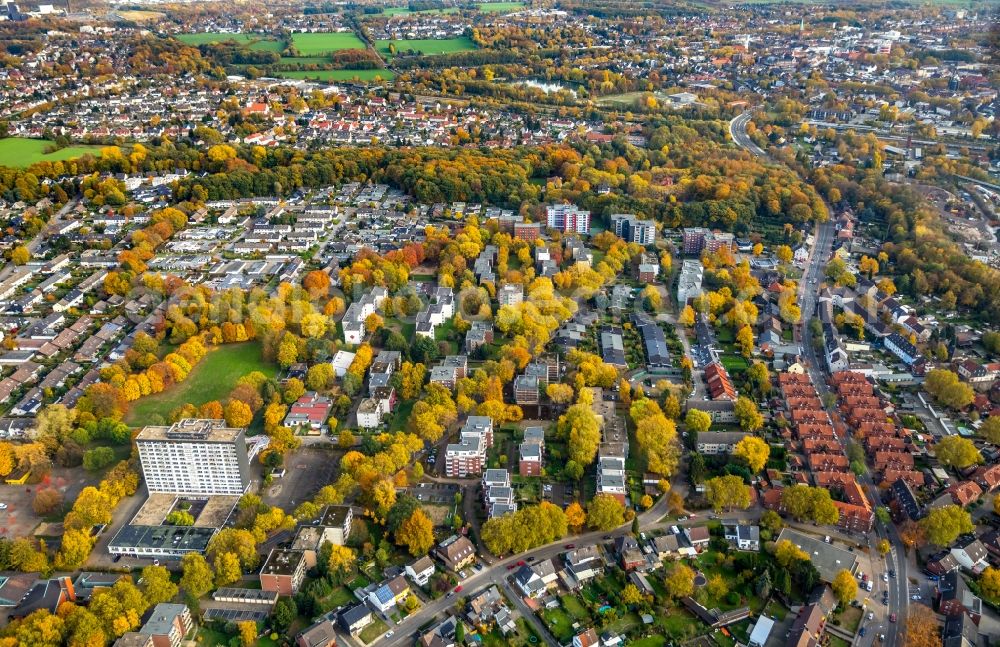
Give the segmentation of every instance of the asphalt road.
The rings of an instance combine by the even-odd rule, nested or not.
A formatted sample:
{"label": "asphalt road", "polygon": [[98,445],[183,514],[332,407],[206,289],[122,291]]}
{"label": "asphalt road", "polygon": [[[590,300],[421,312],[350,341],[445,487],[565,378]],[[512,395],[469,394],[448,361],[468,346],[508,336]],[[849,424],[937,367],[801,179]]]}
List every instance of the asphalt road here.
{"label": "asphalt road", "polygon": [[[876,520],[874,531],[866,534],[874,572],[868,575],[878,583],[866,607],[862,626],[868,627],[866,636],[855,639],[855,645],[866,647],[875,643],[881,633],[886,635],[885,645],[901,645],[909,601],[908,570],[909,562],[906,557],[903,544],[894,525]],[[803,321],[807,323],[816,311],[818,289],[826,262],[830,258],[835,230],[831,222],[817,224],[814,242],[799,285],[799,302]],[[797,325],[796,338],[800,342],[812,382],[822,398],[829,392],[825,379],[825,361],[817,357],[811,342],[805,339],[804,322]],[[752,141],[745,130],[753,112],[747,111],[732,120],[729,125],[731,136],[736,144],[758,157],[770,159],[764,151]],[[858,478],[872,505],[881,504],[880,494],[871,477],[868,470]],[[891,550],[883,561],[878,559],[877,543],[883,538],[890,540]],[[876,594],[884,583],[889,592],[889,605],[885,606]],[[894,569],[896,576],[882,583],[882,574]],[[835,421],[841,417],[835,407],[827,411]],[[888,622],[892,613],[897,615],[898,623]],[[875,615],[872,621],[866,620],[869,610]],[[840,439],[842,447],[846,454],[846,439]]]}

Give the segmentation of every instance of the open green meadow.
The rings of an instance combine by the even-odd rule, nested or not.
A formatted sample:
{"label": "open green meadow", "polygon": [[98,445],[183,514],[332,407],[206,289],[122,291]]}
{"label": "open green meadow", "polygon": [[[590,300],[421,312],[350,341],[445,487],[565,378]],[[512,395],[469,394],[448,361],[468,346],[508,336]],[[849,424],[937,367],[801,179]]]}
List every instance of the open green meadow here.
{"label": "open green meadow", "polygon": [[276,75],[282,78],[327,81],[370,81],[381,80],[386,81],[391,80],[396,76],[392,71],[383,69],[375,69],[357,70],[343,69],[341,70],[292,70],[277,72]]}
{"label": "open green meadow", "polygon": [[382,15],[387,16],[393,16],[419,14],[435,14],[458,13],[458,7],[451,7],[435,9],[429,9],[417,11],[413,11],[406,7],[390,7],[385,8]]}
{"label": "open green meadow", "polygon": [[394,44],[397,55],[410,51],[415,51],[425,55],[430,55],[470,51],[477,48],[468,36],[448,39],[385,40],[376,40],[376,48],[379,53],[385,56],[391,56],[389,45]]}
{"label": "open green meadow", "polygon": [[0,165],[23,168],[35,163],[45,161],[63,161],[77,158],[88,153],[97,155],[100,147],[90,146],[69,146],[50,153],[44,152],[48,147],[56,145],[52,141],[48,140],[12,137],[0,139]]}
{"label": "open green meadow", "polygon": [[485,13],[503,13],[521,10],[527,5],[523,2],[484,2],[478,4],[478,10]]}
{"label": "open green meadow", "polygon": [[277,365],[266,363],[261,357],[261,346],[255,342],[221,345],[211,350],[193,369],[186,379],[158,394],[146,396],[132,403],[126,421],[131,427],[165,422],[172,410],[188,403],[198,406],[213,400],[224,401],[239,378],[253,371],[259,371],[272,378],[277,372]]}
{"label": "open green meadow", "polygon": [[202,32],[200,33],[192,33],[180,34],[175,37],[186,44],[196,46],[206,44],[232,42],[241,45],[249,45],[250,49],[261,51],[272,51],[279,52],[284,49],[284,44],[276,39],[258,34],[211,32]]}
{"label": "open green meadow", "polygon": [[365,45],[357,35],[352,32],[327,32],[323,33],[296,33],[292,35],[292,43],[301,55],[305,57],[315,56],[348,49],[366,49]]}

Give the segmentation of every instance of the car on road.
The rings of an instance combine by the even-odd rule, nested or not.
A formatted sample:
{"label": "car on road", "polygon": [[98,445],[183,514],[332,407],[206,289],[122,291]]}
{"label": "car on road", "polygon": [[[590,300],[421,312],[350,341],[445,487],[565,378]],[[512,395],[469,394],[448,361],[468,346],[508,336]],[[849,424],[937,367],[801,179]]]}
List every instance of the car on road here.
{"label": "car on road", "polygon": [[609,540],[613,539],[613,536],[609,534],[610,535],[605,535],[603,536],[603,540]]}
{"label": "car on road", "polygon": [[897,617],[896,613],[892,613],[891,615],[890,613],[889,620],[890,622],[895,623],[897,619]]}
{"label": "car on road", "polygon": [[526,566],[526,562],[523,560],[521,560],[517,562],[517,566]]}
{"label": "car on road", "polygon": [[4,503],[0,503],[0,510],[5,510],[8,508],[8,504]]}
{"label": "car on road", "polygon": [[446,598],[450,598],[454,596],[455,595],[454,592],[449,592],[446,596]]}
{"label": "car on road", "polygon": [[915,594],[911,596],[911,600],[918,601],[922,599],[922,596],[918,594]]}
{"label": "car on road", "polygon": [[888,574],[887,573],[883,573],[883,578],[882,578],[884,582],[888,582],[889,578]]}
{"label": "car on road", "polygon": [[896,573],[894,569],[890,569],[889,574],[890,577],[895,578],[896,574]]}
{"label": "car on road", "polygon": [[453,592],[458,593],[462,591],[463,590],[463,586],[462,585],[458,585],[453,591]]}
{"label": "car on road", "polygon": [[873,590],[873,582],[871,581],[867,581],[866,584],[866,590],[870,592]]}
{"label": "car on road", "polygon": [[874,619],[874,615],[873,612],[869,612],[867,616],[867,619],[870,621]]}
{"label": "car on road", "polygon": [[575,544],[568,544],[564,545],[565,550],[566,549],[575,549]]}
{"label": "car on road", "polygon": [[507,570],[509,571],[513,570],[518,567],[517,564],[511,564],[507,566]]}
{"label": "car on road", "polygon": [[525,560],[528,562],[534,562],[536,559],[536,557],[534,556],[530,556]]}
{"label": "car on road", "polygon": [[389,638],[394,635],[394,630],[390,630],[384,634],[384,638]]}
{"label": "car on road", "polygon": [[866,629],[867,628],[863,627],[859,630],[859,636],[863,637],[866,633]]}

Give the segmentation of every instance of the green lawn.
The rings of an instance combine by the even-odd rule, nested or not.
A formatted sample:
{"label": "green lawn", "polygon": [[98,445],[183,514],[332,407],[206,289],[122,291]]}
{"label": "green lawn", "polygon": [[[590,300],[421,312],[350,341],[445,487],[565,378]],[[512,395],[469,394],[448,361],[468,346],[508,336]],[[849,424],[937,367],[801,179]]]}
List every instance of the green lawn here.
{"label": "green lawn", "polygon": [[374,622],[363,629],[358,636],[364,644],[369,644],[383,635],[383,633],[388,629],[386,623],[380,619],[376,617]]}
{"label": "green lawn", "polygon": [[87,153],[98,154],[98,147],[92,146],[69,146],[50,153],[45,152],[46,148],[54,146],[54,142],[47,140],[12,137],[0,139],[0,165],[23,168],[35,163],[45,161],[55,162],[68,160],[80,157]]}
{"label": "green lawn", "polygon": [[457,37],[459,38],[443,39],[389,40],[376,40],[376,48],[378,52],[386,56],[391,56],[389,48],[390,44],[394,44],[398,55],[410,51],[414,51],[424,55],[431,55],[476,50],[475,44],[468,37]]}
{"label": "green lawn", "polygon": [[415,401],[413,400],[407,400],[399,403],[395,411],[392,415],[388,426],[389,432],[401,431],[405,430],[406,425],[410,417]]}
{"label": "green lawn", "polygon": [[292,43],[302,56],[314,56],[347,49],[365,49],[365,45],[357,35],[352,32],[327,32],[323,33],[296,33],[292,35]]}
{"label": "green lawn", "polygon": [[572,626],[573,622],[568,613],[559,607],[546,609],[542,613],[542,617],[551,632],[560,643],[566,643],[572,640],[575,632]]}
{"label": "green lawn", "polygon": [[510,12],[520,10],[527,5],[523,2],[484,2],[477,5],[479,11],[487,13],[491,13]]}
{"label": "green lawn", "polygon": [[211,350],[193,370],[186,380],[160,393],[142,398],[132,403],[126,422],[133,427],[166,422],[170,411],[188,402],[197,406],[213,400],[224,400],[234,386],[237,379],[253,371],[260,371],[271,377],[277,373],[277,366],[262,361],[260,345],[254,342],[224,345]]}
{"label": "green lawn", "polygon": [[389,16],[420,14],[434,14],[457,13],[459,8],[455,7],[451,7],[413,11],[406,7],[390,7],[385,8],[382,15]]}
{"label": "green lawn", "polygon": [[392,71],[383,69],[376,69],[372,70],[295,70],[275,72],[276,76],[284,78],[317,80],[322,81],[351,81],[355,79],[359,81],[391,80],[396,76]]}
{"label": "green lawn", "polygon": [[247,45],[253,50],[281,52],[284,48],[284,44],[276,39],[258,34],[242,34],[217,32],[182,33],[175,37],[185,44],[196,46],[204,44],[230,42]]}
{"label": "green lawn", "polygon": [[561,599],[562,604],[568,613],[579,621],[586,621],[590,619],[590,614],[579,598],[574,595],[564,595]]}

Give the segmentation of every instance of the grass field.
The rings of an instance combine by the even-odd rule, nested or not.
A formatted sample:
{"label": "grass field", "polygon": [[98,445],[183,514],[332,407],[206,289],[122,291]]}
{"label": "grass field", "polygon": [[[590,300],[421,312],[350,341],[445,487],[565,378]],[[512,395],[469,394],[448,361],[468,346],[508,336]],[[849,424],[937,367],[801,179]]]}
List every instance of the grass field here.
{"label": "grass field", "polygon": [[13,138],[0,139],[0,165],[23,168],[40,161],[62,161],[77,158],[87,153],[98,154],[98,147],[88,146],[71,146],[57,150],[51,153],[45,153],[45,148],[55,145],[53,141],[12,137]]}
{"label": "grass field", "polygon": [[283,43],[276,39],[256,34],[229,33],[217,32],[202,32],[200,33],[192,33],[180,34],[175,37],[186,44],[196,46],[204,44],[230,42],[249,46],[252,50],[281,52],[284,48]]}
{"label": "grass field", "polygon": [[314,56],[347,49],[365,49],[365,44],[352,32],[329,32],[325,33],[296,33],[291,36],[293,44],[302,56]]}
{"label": "grass field", "polygon": [[505,13],[520,10],[527,5],[523,2],[484,2],[478,4],[478,10],[487,13]]}
{"label": "grass field", "polygon": [[294,70],[277,72],[276,75],[283,78],[300,79],[307,79],[323,81],[350,81],[356,79],[360,81],[370,81],[378,79],[385,80],[392,80],[395,75],[392,71],[381,69],[373,70]]}
{"label": "grass field", "polygon": [[382,15],[387,16],[393,16],[419,14],[434,14],[457,13],[459,8],[455,7],[451,7],[436,9],[429,9],[415,12],[406,7],[390,7],[385,8]]}
{"label": "grass field", "polygon": [[253,371],[260,371],[269,376],[274,376],[278,370],[275,365],[265,363],[261,358],[260,344],[252,342],[247,343],[223,345],[209,352],[193,370],[186,380],[158,394],[147,396],[132,403],[126,422],[132,426],[141,426],[158,422],[157,417],[161,417],[165,422],[172,410],[189,402],[197,406],[213,400],[224,400],[235,385],[237,379]]}
{"label": "grass field", "polygon": [[406,40],[382,40],[376,41],[376,48],[378,52],[386,56],[391,56],[388,45],[395,44],[397,54],[409,51],[415,51],[425,55],[430,55],[470,51],[476,48],[474,43],[467,36],[448,39],[428,39]]}

